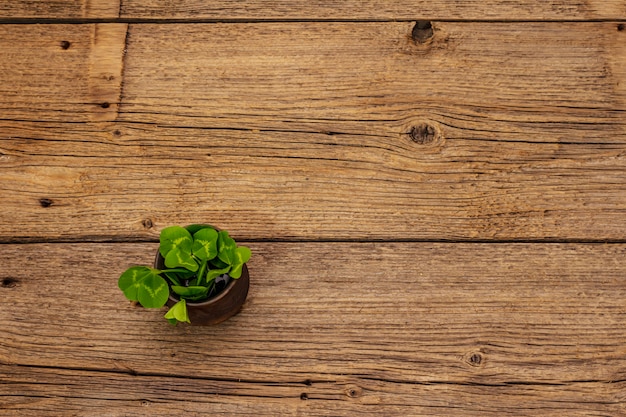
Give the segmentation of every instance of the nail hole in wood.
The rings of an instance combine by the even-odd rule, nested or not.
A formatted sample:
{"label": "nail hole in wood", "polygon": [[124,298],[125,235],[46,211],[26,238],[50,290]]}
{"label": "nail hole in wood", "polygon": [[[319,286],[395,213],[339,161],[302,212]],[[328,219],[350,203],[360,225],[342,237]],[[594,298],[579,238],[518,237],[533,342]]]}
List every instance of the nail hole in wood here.
{"label": "nail hole in wood", "polygon": [[39,202],[40,206],[46,208],[50,207],[53,203],[54,202],[50,199],[46,198],[43,198],[39,200]]}
{"label": "nail hole in wood", "polygon": [[303,382],[303,383],[308,386],[311,386],[312,385],[312,381],[309,379],[308,379]]}
{"label": "nail hole in wood", "polygon": [[626,25],[622,23],[617,25],[617,30],[620,31],[624,31],[624,30],[626,26]]}
{"label": "nail hole in wood", "polygon": [[301,393],[300,398],[302,400],[308,400],[308,396],[307,393]]}
{"label": "nail hole in wood", "polygon": [[8,278],[3,278],[0,285],[4,288],[12,288],[16,287],[18,282],[17,280],[13,278],[7,277]]}
{"label": "nail hole in wood", "polygon": [[106,102],[102,103],[101,102],[100,107],[106,109],[110,107],[110,103]]}
{"label": "nail hole in wood", "polygon": [[419,20],[421,21],[417,21],[412,31],[412,39],[417,43],[424,43],[433,37],[433,33],[434,34],[431,22],[429,21]]}
{"label": "nail hole in wood", "polygon": [[60,42],[60,45],[63,50],[66,50],[70,48],[71,44],[69,41],[65,40],[64,40]]}
{"label": "nail hole in wood", "polygon": [[119,137],[121,136],[121,131],[119,130],[115,130],[113,133],[114,136]]}

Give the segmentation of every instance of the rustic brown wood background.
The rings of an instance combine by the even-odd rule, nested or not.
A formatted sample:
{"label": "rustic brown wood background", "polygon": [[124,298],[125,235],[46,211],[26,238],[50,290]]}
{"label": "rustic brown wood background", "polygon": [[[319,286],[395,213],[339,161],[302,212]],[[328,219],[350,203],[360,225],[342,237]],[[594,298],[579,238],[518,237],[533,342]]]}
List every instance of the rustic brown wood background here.
{"label": "rustic brown wood background", "polygon": [[[0,3],[0,295],[0,415],[155,416],[189,415],[478,416],[626,416],[626,2],[618,0],[311,1],[12,0]],[[211,222],[252,247],[250,295],[240,315],[209,329],[168,325],[161,313],[131,306],[117,288],[117,278],[128,266],[151,262],[162,227],[195,222]]]}

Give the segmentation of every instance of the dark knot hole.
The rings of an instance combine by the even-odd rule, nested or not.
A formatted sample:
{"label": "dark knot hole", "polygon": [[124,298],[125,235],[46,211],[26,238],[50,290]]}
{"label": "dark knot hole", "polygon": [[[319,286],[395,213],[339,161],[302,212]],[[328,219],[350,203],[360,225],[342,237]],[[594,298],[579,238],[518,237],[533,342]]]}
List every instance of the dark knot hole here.
{"label": "dark knot hole", "polygon": [[421,21],[417,21],[412,31],[412,38],[415,42],[419,43],[423,43],[427,41],[432,38],[434,33],[432,25],[430,21],[419,20]]}

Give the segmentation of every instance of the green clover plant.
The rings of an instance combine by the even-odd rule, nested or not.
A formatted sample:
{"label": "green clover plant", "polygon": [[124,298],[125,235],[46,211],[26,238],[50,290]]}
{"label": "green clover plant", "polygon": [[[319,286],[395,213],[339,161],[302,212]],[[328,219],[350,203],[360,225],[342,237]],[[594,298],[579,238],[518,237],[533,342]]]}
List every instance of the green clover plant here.
{"label": "green clover plant", "polygon": [[157,269],[145,266],[134,266],[125,271],[118,280],[118,286],[129,300],[138,302],[145,308],[162,308],[169,298],[170,291],[176,294],[180,300],[164,316],[172,324],[179,322],[190,322],[187,310],[187,302],[200,302],[217,295],[220,290],[218,283],[240,278],[243,266],[251,257],[250,248],[243,246],[238,246],[226,231],[216,229],[207,225],[192,225],[187,227],[173,226],[161,230],[159,252],[164,259],[165,269]]}

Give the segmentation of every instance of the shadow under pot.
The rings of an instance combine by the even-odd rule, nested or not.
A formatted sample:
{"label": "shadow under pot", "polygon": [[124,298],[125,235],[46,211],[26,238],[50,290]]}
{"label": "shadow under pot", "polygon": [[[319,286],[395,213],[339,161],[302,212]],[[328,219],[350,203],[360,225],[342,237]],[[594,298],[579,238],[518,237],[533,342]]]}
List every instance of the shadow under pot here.
{"label": "shadow under pot", "polygon": [[[237,279],[231,279],[223,290],[216,295],[202,302],[193,302],[187,301],[186,304],[191,325],[211,325],[221,323],[239,312],[246,299],[249,288],[249,273],[246,264],[243,264],[241,277]],[[155,262],[154,264],[156,269],[166,269],[162,255],[157,251]],[[167,302],[168,307],[171,307],[180,300],[177,294],[170,291],[169,298]]]}

